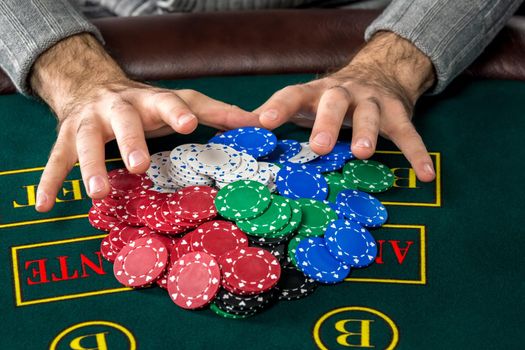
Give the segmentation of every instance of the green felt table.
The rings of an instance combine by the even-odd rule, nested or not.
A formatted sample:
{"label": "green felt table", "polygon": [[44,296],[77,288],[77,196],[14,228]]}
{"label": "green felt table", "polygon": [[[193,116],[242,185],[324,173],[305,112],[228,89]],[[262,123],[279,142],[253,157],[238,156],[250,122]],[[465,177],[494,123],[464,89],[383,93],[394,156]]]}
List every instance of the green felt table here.
{"label": "green felt table", "polygon": [[[525,83],[512,81],[466,81],[455,83],[441,96],[424,98],[417,107],[415,120],[436,165],[437,181],[427,184],[417,181],[406,160],[389,142],[381,141],[375,158],[391,167],[396,175],[396,187],[378,197],[388,206],[389,220],[385,227],[372,231],[379,245],[379,255],[373,267],[354,271],[342,284],[321,287],[313,295],[298,301],[282,302],[256,317],[244,320],[222,319],[209,310],[189,312],[178,308],[159,287],[132,291],[119,285],[112,275],[112,265],[100,258],[99,245],[104,233],[91,228],[85,215],[92,204],[82,186],[78,166],[73,170],[64,185],[55,208],[50,213],[40,214],[34,210],[35,189],[55,136],[55,122],[47,107],[18,95],[0,96],[0,256],[1,306],[0,348],[5,349],[349,349],[357,348],[440,349],[519,349],[524,345],[523,319],[525,270],[522,251],[525,247],[525,230],[522,224],[524,209],[524,189]],[[208,78],[157,83],[170,88],[191,88],[248,109],[255,108],[276,90],[286,85],[312,79],[311,75],[281,75]],[[172,136],[148,141],[151,153],[166,150],[184,142],[205,142],[215,131],[208,128],[201,128],[190,136]],[[308,130],[288,125],[275,131],[279,138],[308,139]],[[115,145],[107,146],[108,169],[121,166]],[[349,140],[351,131],[343,130],[339,138]]]}

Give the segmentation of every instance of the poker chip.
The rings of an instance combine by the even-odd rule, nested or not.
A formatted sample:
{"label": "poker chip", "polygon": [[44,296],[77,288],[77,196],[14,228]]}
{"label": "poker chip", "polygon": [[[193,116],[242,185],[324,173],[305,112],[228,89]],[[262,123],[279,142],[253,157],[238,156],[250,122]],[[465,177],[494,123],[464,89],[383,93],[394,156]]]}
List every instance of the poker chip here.
{"label": "poker chip", "polygon": [[267,162],[284,163],[288,161],[291,158],[298,154],[301,150],[301,145],[298,141],[292,140],[278,140],[275,149],[271,153],[266,156],[260,159]]}
{"label": "poker chip", "polygon": [[242,319],[250,317],[256,314],[256,311],[250,314],[239,315],[234,313],[225,311],[220,308],[216,303],[212,303],[210,306],[210,310],[214,312],[216,314],[222,317],[230,319]]}
{"label": "poker chip", "polygon": [[271,200],[271,194],[267,187],[255,181],[249,180],[243,180],[234,182],[226,186],[219,191],[215,199],[215,206],[220,215],[228,219],[233,220],[251,219],[263,213],[269,207]]}
{"label": "poker chip", "polygon": [[91,208],[88,214],[88,220],[91,225],[95,228],[99,230],[106,231],[110,231],[114,226],[121,221],[115,217],[103,214],[95,208],[97,207],[91,207]]}
{"label": "poker chip", "polygon": [[246,247],[232,250],[223,255],[219,259],[219,263],[223,274],[223,278],[226,283],[223,287],[227,289],[227,286],[231,286],[236,293],[243,294],[255,294],[267,291],[274,287],[278,281],[280,276],[280,265],[277,259],[265,249],[253,247]]}
{"label": "poker chip", "polygon": [[338,219],[338,217],[334,210],[328,205],[319,201],[307,199],[299,199],[297,202],[301,208],[302,214],[302,218],[301,223],[297,231],[298,234],[305,237],[318,237],[323,235],[326,227],[331,222]]}
{"label": "poker chip", "polygon": [[141,203],[142,197],[140,196],[131,196],[127,195],[122,198],[125,200],[115,207],[115,214],[117,218],[124,222],[128,225],[133,226],[141,226],[143,223],[142,218],[138,216],[137,211],[138,211],[138,207]]}
{"label": "poker chip", "polygon": [[139,174],[134,174],[130,173],[127,169],[122,168],[120,169],[114,169],[108,173],[108,179],[111,186],[110,196],[117,198],[125,195],[132,191],[141,191],[139,190],[150,188],[153,182],[146,177]]}
{"label": "poker chip", "polygon": [[176,234],[184,232],[186,228],[167,222],[162,216],[162,201],[158,201],[150,204],[145,210],[143,219],[146,226],[155,231],[160,233],[171,234]]}
{"label": "poker chip", "polygon": [[239,153],[235,150],[227,145],[211,144],[207,144],[192,148],[184,152],[181,157],[183,161],[190,165],[191,168],[196,172],[216,177],[221,176],[234,170],[240,166],[241,158]]}
{"label": "poker chip", "polygon": [[102,239],[100,247],[100,252],[103,258],[110,262],[114,262],[118,252],[114,250],[112,244],[111,244],[109,236],[107,236]]}
{"label": "poker chip", "polygon": [[231,250],[242,248],[248,246],[248,239],[245,233],[240,230],[236,225],[230,222],[221,220],[217,220],[207,222],[199,226],[193,233],[191,237],[192,241],[191,240],[192,249],[196,251],[202,251],[217,259],[224,254]]}
{"label": "poker chip", "polygon": [[180,307],[187,309],[195,309],[200,308],[208,304],[213,300],[219,289],[221,278],[221,271],[215,259],[209,255],[203,252],[191,252],[179,258],[173,265],[168,277],[167,287],[170,297],[174,303]]}
{"label": "poker chip", "polygon": [[334,159],[328,158],[323,158],[320,157],[306,164],[308,167],[313,168],[319,173],[323,173],[335,171],[343,168],[346,162],[344,158],[335,157]]}
{"label": "poker chip", "polygon": [[331,254],[338,260],[352,267],[365,267],[371,264],[377,256],[377,248],[375,240],[367,230],[355,222],[347,220],[335,220],[327,228],[325,232],[325,239],[326,245]]}
{"label": "poker chip", "polygon": [[334,203],[336,202],[336,198],[338,193],[344,190],[349,189],[357,189],[357,187],[351,183],[345,180],[342,174],[335,172],[330,172],[332,173],[325,174],[324,177],[328,185],[328,195],[327,200]]}
{"label": "poker chip", "polygon": [[383,192],[391,188],[394,182],[394,176],[390,169],[384,165],[376,161],[370,160],[355,160],[348,163],[344,166],[343,172],[345,179],[355,185],[360,190],[374,193]]}
{"label": "poker chip", "polygon": [[153,283],[165,270],[168,259],[168,253],[164,244],[160,241],[151,237],[145,237],[136,240],[129,243],[120,251],[115,260],[114,267],[114,274],[117,280],[122,284],[129,287],[142,287]]}
{"label": "poker chip", "polygon": [[346,190],[339,193],[336,200],[339,207],[344,216],[349,219],[355,221],[365,227],[380,227],[387,221],[388,217],[387,210],[378,199],[367,193],[356,190]]}
{"label": "poker chip", "polygon": [[263,213],[256,217],[251,219],[237,220],[236,222],[238,227],[245,232],[251,235],[259,235],[266,236],[283,228],[290,221],[291,215],[291,209],[289,204],[283,197],[271,195],[271,202],[268,208]]}
{"label": "poker chip", "polygon": [[275,149],[277,145],[277,140],[275,135],[271,131],[256,127],[244,127],[225,132],[212,138],[209,142],[227,145],[240,152],[246,153],[256,158],[262,157],[267,155]]}
{"label": "poker chip", "polygon": [[250,243],[258,246],[266,247],[267,249],[271,249],[271,248],[289,240],[291,235],[294,233],[290,233],[292,234],[286,236],[274,238],[264,237],[252,236],[248,235],[248,239]]}
{"label": "poker chip", "polygon": [[120,204],[120,200],[119,199],[115,199],[109,196],[107,196],[103,199],[92,199],[92,203],[95,208],[100,212],[106,215],[111,216],[115,216],[115,208]]}
{"label": "poker chip", "polygon": [[143,227],[139,227],[129,226],[123,223],[119,223],[112,228],[107,236],[111,244],[114,251],[119,252],[127,244],[131,241],[144,237],[151,233],[150,229]]}
{"label": "poker chip", "polygon": [[276,290],[278,293],[279,300],[295,300],[303,298],[312,294],[316,290],[318,283],[313,279],[308,277],[293,265],[283,265],[281,271],[281,277],[276,286]]}
{"label": "poker chip", "polygon": [[307,198],[322,200],[326,199],[328,192],[328,186],[323,176],[318,172],[316,170],[305,165],[286,165],[281,168],[277,174],[276,184],[278,191],[281,195],[292,199]]}
{"label": "poker chip", "polygon": [[151,155],[150,160],[151,158],[150,166],[146,172],[148,176],[153,182],[157,186],[164,188],[171,189],[176,189],[177,187],[173,181],[169,172],[169,166],[171,165],[170,156],[171,151],[167,151],[163,152],[159,152]]}
{"label": "poker chip", "polygon": [[169,204],[169,210],[182,220],[190,222],[199,222],[214,218],[217,214],[214,203],[214,200],[218,191],[208,186],[190,186],[182,189],[177,192],[177,195],[170,199]]}
{"label": "poker chip", "polygon": [[301,144],[300,142],[301,148],[301,149],[299,153],[298,153],[294,156],[288,159],[289,164],[290,163],[303,164],[312,161],[320,156],[317,154],[312,150],[309,142],[302,142]]}
{"label": "poker chip", "polygon": [[271,290],[267,292],[254,295],[236,295],[224,289],[220,289],[217,294],[214,302],[223,309],[238,314],[251,314],[254,312],[260,312],[269,306],[276,299],[276,294],[274,290]]}
{"label": "poker chip", "polygon": [[272,255],[278,259],[281,264],[281,265],[287,261],[287,246],[286,242],[282,242],[282,243],[277,245],[267,246],[266,246],[255,242],[250,245],[253,247],[257,247],[265,249],[269,251]]}
{"label": "poker chip", "polygon": [[304,237],[298,236],[292,238],[289,242],[287,246],[287,252],[288,252],[287,256],[287,260],[291,265],[296,266],[297,266],[296,257],[295,255],[298,244],[304,239]]}
{"label": "poker chip", "polygon": [[286,225],[281,229],[269,234],[268,237],[273,238],[284,237],[288,236],[296,231],[300,225],[302,221],[302,211],[300,205],[295,201],[285,197],[281,197],[290,207],[291,214],[290,219]]}
{"label": "poker chip", "polygon": [[216,178],[216,180],[227,184],[238,180],[249,179],[253,178],[258,173],[259,169],[259,164],[256,159],[252,156],[246,153],[240,153],[241,161],[239,167],[232,171],[221,176]]}
{"label": "poker chip", "polygon": [[297,266],[304,274],[318,282],[328,284],[333,284],[343,281],[348,275],[350,271],[350,267],[333,257],[328,249],[327,249],[325,240],[323,238],[315,237],[302,239],[297,246],[295,255],[296,257]]}
{"label": "poker chip", "polygon": [[347,161],[355,158],[351,151],[351,144],[348,142],[341,141],[337,141],[333,148],[331,152],[325,155],[318,157],[324,160],[342,159],[346,162]]}

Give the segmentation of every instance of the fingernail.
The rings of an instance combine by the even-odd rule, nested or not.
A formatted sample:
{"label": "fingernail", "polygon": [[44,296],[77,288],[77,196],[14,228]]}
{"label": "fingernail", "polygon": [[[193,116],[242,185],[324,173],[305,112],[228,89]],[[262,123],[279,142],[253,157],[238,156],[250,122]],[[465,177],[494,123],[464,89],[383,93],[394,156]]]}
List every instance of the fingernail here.
{"label": "fingernail", "polygon": [[128,162],[131,168],[134,168],[140,165],[148,160],[146,156],[142,151],[137,150],[132,152],[131,152],[128,157]]}
{"label": "fingernail", "polygon": [[96,175],[91,177],[88,181],[88,193],[92,195],[101,192],[104,188],[105,184],[104,180],[102,176]]}
{"label": "fingernail", "polygon": [[432,165],[427,163],[427,164],[424,165],[424,168],[425,172],[426,172],[431,175],[435,175],[435,172],[432,166]]}
{"label": "fingernail", "polygon": [[180,126],[184,125],[197,118],[196,117],[196,116],[192,114],[185,114],[181,116],[180,116],[177,121],[177,124]]}
{"label": "fingernail", "polygon": [[322,147],[329,146],[331,143],[331,137],[328,133],[324,132],[320,132],[314,137],[313,142],[319,146],[324,146]]}
{"label": "fingernail", "polygon": [[357,140],[355,144],[357,147],[364,148],[371,148],[372,145],[371,144],[370,140],[369,140],[366,138],[361,138]]}
{"label": "fingernail", "polygon": [[277,111],[272,109],[273,110],[268,110],[262,113],[261,114],[261,118],[269,120],[275,120],[278,118],[278,114]]}
{"label": "fingernail", "polygon": [[39,191],[37,192],[36,203],[36,207],[38,208],[44,206],[47,201],[47,195],[44,193]]}

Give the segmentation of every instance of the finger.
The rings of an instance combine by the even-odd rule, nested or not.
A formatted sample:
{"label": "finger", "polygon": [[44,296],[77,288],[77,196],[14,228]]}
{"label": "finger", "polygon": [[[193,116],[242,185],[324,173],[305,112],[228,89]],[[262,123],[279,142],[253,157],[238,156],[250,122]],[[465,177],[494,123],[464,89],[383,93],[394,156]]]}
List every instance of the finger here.
{"label": "finger", "polygon": [[358,103],[354,111],[352,121],[353,128],[352,135],[352,144],[351,146],[352,152],[358,159],[366,159],[373,155],[376,147],[378,134],[379,134],[380,118],[381,112],[379,102],[374,99],[367,99],[359,103]]}
{"label": "finger", "polygon": [[314,88],[303,85],[291,85],[293,86],[288,86],[278,91],[269,98],[264,104],[257,108],[254,112],[260,115],[259,119],[262,126],[268,129],[273,129],[283,124],[295,115],[304,110],[308,110],[312,109],[313,92]]}
{"label": "finger", "polygon": [[351,97],[348,91],[343,86],[336,86],[325,91],[321,97],[318,105],[317,112],[310,139],[310,143],[312,150],[318,154],[326,154],[331,151],[337,140],[341,126],[351,102]]}
{"label": "finger", "polygon": [[197,128],[198,124],[198,120],[194,113],[183,99],[180,98],[174,91],[167,90],[155,93],[150,99],[150,111],[152,108],[154,113],[177,132],[183,134],[189,134]]}
{"label": "finger", "polygon": [[110,109],[106,111],[110,118],[111,126],[124,162],[128,170],[133,173],[143,173],[148,169],[150,159],[149,154],[145,140],[144,132],[142,122],[140,116],[135,108],[127,102],[123,101],[119,101],[112,104]]}
{"label": "finger", "polygon": [[72,168],[76,161],[76,149],[73,141],[74,137],[74,131],[72,132],[63,126],[58,135],[57,140],[51,151],[48,161],[45,167],[40,180],[37,191],[36,202],[35,209],[39,212],[47,212],[53,208],[57,194],[61,187],[66,177]]}
{"label": "finger", "polygon": [[193,90],[178,90],[177,92],[192,108],[198,117],[201,124],[224,130],[247,126],[252,126],[261,127],[258,115],[252,112],[245,111],[237,106],[222,102],[200,93]]}
{"label": "finger", "polygon": [[98,124],[98,120],[94,118],[82,120],[77,130],[76,143],[76,147],[81,171],[87,194],[92,198],[99,199],[103,198],[108,194],[110,187],[107,176],[105,164],[105,153],[103,133],[101,128]]}
{"label": "finger", "polygon": [[403,153],[411,165],[420,181],[427,182],[433,181],[435,178],[435,173],[432,160],[430,157],[421,137],[416,130],[410,120],[406,119],[405,121],[397,125],[389,135],[391,139]]}

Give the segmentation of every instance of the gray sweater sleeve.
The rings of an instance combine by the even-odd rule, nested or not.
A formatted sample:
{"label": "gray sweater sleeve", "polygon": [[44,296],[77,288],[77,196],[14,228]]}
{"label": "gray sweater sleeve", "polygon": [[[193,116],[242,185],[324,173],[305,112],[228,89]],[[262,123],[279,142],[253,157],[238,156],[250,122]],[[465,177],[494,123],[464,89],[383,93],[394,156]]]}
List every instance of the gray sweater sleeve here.
{"label": "gray sweater sleeve", "polygon": [[366,30],[365,37],[367,41],[378,31],[392,31],[411,42],[430,58],[436,71],[437,81],[430,93],[439,93],[478,56],[493,39],[520,5],[523,0],[420,0],[416,1],[398,0],[393,0],[381,15]]}
{"label": "gray sweater sleeve", "polygon": [[32,65],[40,55],[59,41],[67,37],[84,32],[91,33],[102,41],[102,37],[96,28],[91,24],[66,0],[0,0],[0,65],[21,92],[28,94],[30,90],[28,78]]}

